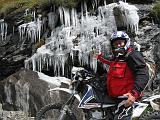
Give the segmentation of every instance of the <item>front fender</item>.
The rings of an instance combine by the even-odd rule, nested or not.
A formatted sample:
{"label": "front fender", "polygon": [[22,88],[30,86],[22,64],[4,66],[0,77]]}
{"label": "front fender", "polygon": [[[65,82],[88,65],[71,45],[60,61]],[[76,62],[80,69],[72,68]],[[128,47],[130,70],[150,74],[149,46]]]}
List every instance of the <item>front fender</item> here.
{"label": "front fender", "polygon": [[[54,88],[49,90],[50,92],[55,91],[62,91],[66,92],[70,94],[73,94],[73,91],[67,88],[62,88],[56,87],[58,88]],[[74,94],[74,95],[80,103],[81,99],[79,95],[78,94]]]}

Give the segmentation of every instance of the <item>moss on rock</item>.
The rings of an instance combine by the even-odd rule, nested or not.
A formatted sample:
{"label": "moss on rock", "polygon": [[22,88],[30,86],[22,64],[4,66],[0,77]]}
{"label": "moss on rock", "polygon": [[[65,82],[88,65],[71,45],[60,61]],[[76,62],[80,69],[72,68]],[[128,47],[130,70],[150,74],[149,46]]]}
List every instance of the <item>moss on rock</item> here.
{"label": "moss on rock", "polygon": [[0,16],[4,15],[5,16],[9,14],[13,15],[19,12],[21,12],[25,10],[26,9],[42,8],[46,6],[56,5],[57,6],[72,7],[76,7],[78,3],[81,0],[0,0]]}
{"label": "moss on rock", "polygon": [[52,0],[55,4],[60,5],[66,7],[76,7],[78,3],[80,0]]}
{"label": "moss on rock", "polygon": [[155,22],[160,24],[160,0],[158,0],[153,7],[151,11],[151,15]]}

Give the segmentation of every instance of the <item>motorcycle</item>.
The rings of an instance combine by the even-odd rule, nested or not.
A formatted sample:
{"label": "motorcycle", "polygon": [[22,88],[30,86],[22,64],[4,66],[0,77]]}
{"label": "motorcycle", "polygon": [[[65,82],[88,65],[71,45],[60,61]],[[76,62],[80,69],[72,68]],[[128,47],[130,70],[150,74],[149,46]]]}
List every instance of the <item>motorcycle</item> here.
{"label": "motorcycle", "polygon": [[[53,89],[48,90],[52,92],[57,91],[62,91],[68,93],[70,96],[66,101],[65,103],[56,103],[47,105],[41,108],[39,112],[37,112],[36,116],[36,120],[77,120],[77,118],[74,112],[74,110],[72,110],[73,104],[76,99],[79,101],[78,109],[82,109],[83,113],[83,120],[111,120],[109,117],[110,112],[109,109],[116,106],[116,104],[108,100],[102,102],[96,94],[96,92],[94,88],[95,83],[93,82],[95,78],[95,76],[83,68],[79,67],[73,67],[72,72],[72,76],[71,83],[68,88],[62,88],[58,87]],[[140,120],[151,120],[155,119],[160,120],[160,105],[158,105],[157,101],[155,101],[160,99],[160,95],[154,95],[141,100],[142,101],[134,102],[132,119],[137,118]],[[113,114],[116,113],[125,102],[127,99],[127,97],[121,96],[117,97],[121,102],[119,103],[117,108]],[[123,109],[123,111],[119,114],[118,119],[121,119],[128,114],[130,107],[129,108]],[[145,112],[145,114],[144,115],[144,111],[148,110],[149,108],[150,112]]]}

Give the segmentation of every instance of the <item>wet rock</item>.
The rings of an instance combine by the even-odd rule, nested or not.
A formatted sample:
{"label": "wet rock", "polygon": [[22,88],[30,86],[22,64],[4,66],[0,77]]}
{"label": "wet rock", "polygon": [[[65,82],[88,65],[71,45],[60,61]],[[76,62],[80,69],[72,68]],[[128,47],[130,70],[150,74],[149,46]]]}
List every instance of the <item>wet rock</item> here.
{"label": "wet rock", "polygon": [[[16,116],[21,116],[21,112],[24,117],[26,114],[31,117],[34,117],[37,112],[38,111],[44,106],[48,104],[57,102],[64,103],[69,96],[67,95],[69,94],[58,92],[50,92],[48,91],[49,89],[57,87],[58,86],[39,79],[37,72],[34,72],[30,70],[23,69],[10,76],[6,79],[0,82],[1,89],[0,94],[0,95],[4,95],[0,98],[1,99],[2,107],[4,111],[14,111],[9,114],[9,118]],[[77,109],[78,104],[79,103],[75,102],[75,106],[73,111],[76,111]],[[68,87],[65,83],[61,84],[61,87]],[[77,117],[81,117],[80,112],[80,110],[77,115]],[[17,118],[14,120],[22,120]],[[20,113],[17,113],[16,111],[20,111]],[[6,120],[10,120],[12,119],[8,119]],[[24,112],[25,114],[25,115],[23,114]],[[2,87],[3,85],[3,89]],[[13,112],[13,116],[12,114]]]}
{"label": "wet rock", "polygon": [[[51,102],[51,100],[50,96],[48,92],[49,88],[49,84],[43,81],[38,79],[38,77],[37,73],[34,72],[29,70],[20,70],[20,71],[10,76],[2,82],[1,83],[2,86],[4,87],[2,92],[1,90],[1,92],[5,97],[1,100],[3,109],[12,110],[24,111],[34,116],[37,110],[39,109],[46,104]],[[10,108],[9,108],[7,104],[9,104]],[[13,106],[12,108],[10,107]]]}

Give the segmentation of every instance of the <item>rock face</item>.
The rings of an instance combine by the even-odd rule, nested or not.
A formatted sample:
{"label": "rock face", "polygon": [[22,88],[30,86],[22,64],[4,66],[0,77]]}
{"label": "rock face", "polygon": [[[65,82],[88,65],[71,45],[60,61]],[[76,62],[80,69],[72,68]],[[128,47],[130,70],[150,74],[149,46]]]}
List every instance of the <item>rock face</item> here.
{"label": "rock face", "polygon": [[26,112],[20,111],[2,111],[2,113],[0,119],[7,120],[34,120],[34,117],[29,117],[28,114],[24,113]]}
{"label": "rock face", "polygon": [[[5,118],[8,116],[13,116],[11,117],[18,115],[16,116],[21,116],[21,119],[15,119],[16,120],[27,120],[26,118],[29,117],[35,117],[36,112],[38,111],[44,106],[51,103],[55,103],[59,102],[61,103],[65,101],[68,97],[68,95],[64,93],[54,92],[50,93],[48,90],[57,86],[53,84],[50,84],[42,80],[40,80],[37,73],[32,71],[23,69],[10,76],[6,79],[4,80],[0,83],[0,87],[1,91],[0,91],[2,107],[3,111],[2,110],[3,115],[4,113],[3,118]],[[80,116],[81,110],[77,111],[77,104],[78,105],[76,101],[75,103],[76,106],[75,106],[73,111],[75,111],[79,112],[77,113],[76,114],[79,119],[81,119],[81,114]],[[66,86],[68,85],[62,84],[60,85],[62,86]],[[26,119],[22,119],[24,116],[25,118]]]}
{"label": "rock face", "polygon": [[[43,81],[38,79],[38,77],[37,73],[34,72],[29,70],[22,70],[10,76],[1,83],[1,91],[1,95],[3,95],[2,100],[1,98],[2,104],[2,108],[6,109],[7,110],[19,110],[24,111],[32,115],[35,115],[36,111],[48,103],[52,102],[49,92],[48,93],[49,88],[49,84]],[[56,96],[55,98],[57,98]],[[3,85],[3,88],[2,87]]]}
{"label": "rock face", "polygon": [[31,50],[31,44],[27,40],[25,44],[19,41],[19,37],[18,36],[20,35],[16,34],[10,34],[11,36],[9,41],[4,46],[0,45],[0,67],[1,65],[0,70],[0,80],[2,80],[6,77],[12,74],[17,71],[22,67],[24,67],[24,61],[28,55],[29,56],[30,56],[32,51]]}

